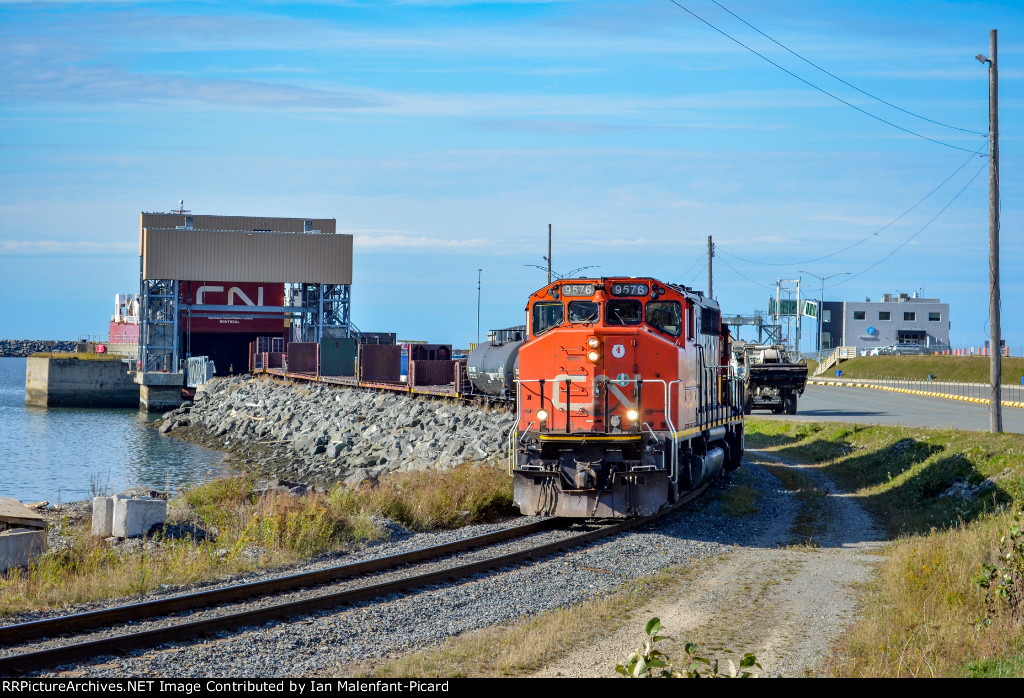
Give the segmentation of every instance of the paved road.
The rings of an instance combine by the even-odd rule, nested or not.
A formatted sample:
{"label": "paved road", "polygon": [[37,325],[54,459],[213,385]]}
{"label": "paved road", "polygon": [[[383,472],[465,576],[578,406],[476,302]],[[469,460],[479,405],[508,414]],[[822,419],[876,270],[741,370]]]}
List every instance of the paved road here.
{"label": "paved road", "polygon": [[[947,427],[971,431],[989,431],[989,406],[952,400],[912,395],[869,388],[809,385],[798,403],[798,412],[795,416],[777,415],[755,409],[753,416],[806,421],[843,421],[863,423],[914,426]],[[1006,432],[1024,433],[1024,409],[1003,407],[1003,427]]]}

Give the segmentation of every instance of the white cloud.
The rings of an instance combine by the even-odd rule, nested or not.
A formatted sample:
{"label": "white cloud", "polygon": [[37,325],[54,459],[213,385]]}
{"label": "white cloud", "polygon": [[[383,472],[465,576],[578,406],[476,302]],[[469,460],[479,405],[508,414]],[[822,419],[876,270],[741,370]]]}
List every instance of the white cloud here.
{"label": "white cloud", "polygon": [[76,256],[108,254],[122,254],[128,252],[137,252],[138,244],[131,242],[116,242],[84,241],[70,242],[49,240],[37,241],[0,240],[0,254],[7,255],[53,255]]}
{"label": "white cloud", "polygon": [[485,245],[489,242],[480,238],[465,239],[443,238],[402,234],[395,234],[395,231],[372,231],[374,234],[357,234],[362,231],[343,230],[339,232],[354,234],[354,246],[362,248],[413,248],[417,249],[428,248],[453,248],[476,247]]}

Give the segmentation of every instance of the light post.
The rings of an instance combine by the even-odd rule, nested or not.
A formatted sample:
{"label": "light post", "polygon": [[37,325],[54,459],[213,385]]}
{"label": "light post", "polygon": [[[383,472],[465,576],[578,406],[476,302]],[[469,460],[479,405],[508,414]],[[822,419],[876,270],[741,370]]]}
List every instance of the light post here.
{"label": "light post", "polygon": [[481,297],[481,286],[482,268],[478,268],[478,298],[477,321],[477,344],[481,343],[480,342],[480,319]]}
{"label": "light post", "polygon": [[822,344],[822,331],[824,295],[824,285],[826,280],[837,276],[850,274],[850,272],[843,272],[823,277],[805,270],[801,270],[800,273],[805,273],[821,280],[821,297],[817,315],[818,315],[818,361],[819,367],[821,362]]}

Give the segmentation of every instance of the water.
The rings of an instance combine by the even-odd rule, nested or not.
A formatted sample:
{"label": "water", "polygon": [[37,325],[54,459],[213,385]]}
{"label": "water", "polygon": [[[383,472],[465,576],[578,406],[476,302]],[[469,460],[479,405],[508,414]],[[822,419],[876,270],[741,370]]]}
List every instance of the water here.
{"label": "water", "polygon": [[121,492],[128,487],[141,485],[163,490],[176,490],[184,485],[209,479],[226,471],[221,453],[159,434],[147,424],[160,416],[147,414],[136,409],[58,408],[29,407],[25,405],[25,358],[0,357],[0,497],[12,497],[26,502],[48,500],[52,503],[90,499],[95,491]]}

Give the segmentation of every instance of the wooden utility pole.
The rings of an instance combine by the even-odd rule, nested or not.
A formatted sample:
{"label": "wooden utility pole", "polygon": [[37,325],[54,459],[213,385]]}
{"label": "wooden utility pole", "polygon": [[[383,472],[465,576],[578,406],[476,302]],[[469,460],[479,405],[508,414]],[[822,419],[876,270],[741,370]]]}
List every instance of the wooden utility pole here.
{"label": "wooden utility pole", "polygon": [[551,260],[552,250],[551,251],[552,243],[552,225],[549,223],[548,232],[547,276],[547,283],[550,284],[552,280],[552,264]]}
{"label": "wooden utility pole", "polygon": [[707,297],[711,300],[713,297],[713,291],[712,282],[713,274],[712,269],[713,247],[712,236],[708,235],[708,272],[707,293]]}
{"label": "wooden utility pole", "polygon": [[994,28],[990,34],[990,54],[987,61],[981,55],[978,59],[989,64],[990,158],[989,260],[990,264],[990,430],[994,434],[1003,432],[1001,402],[1001,362],[1002,354],[1000,308],[999,253],[999,175],[997,33]]}

